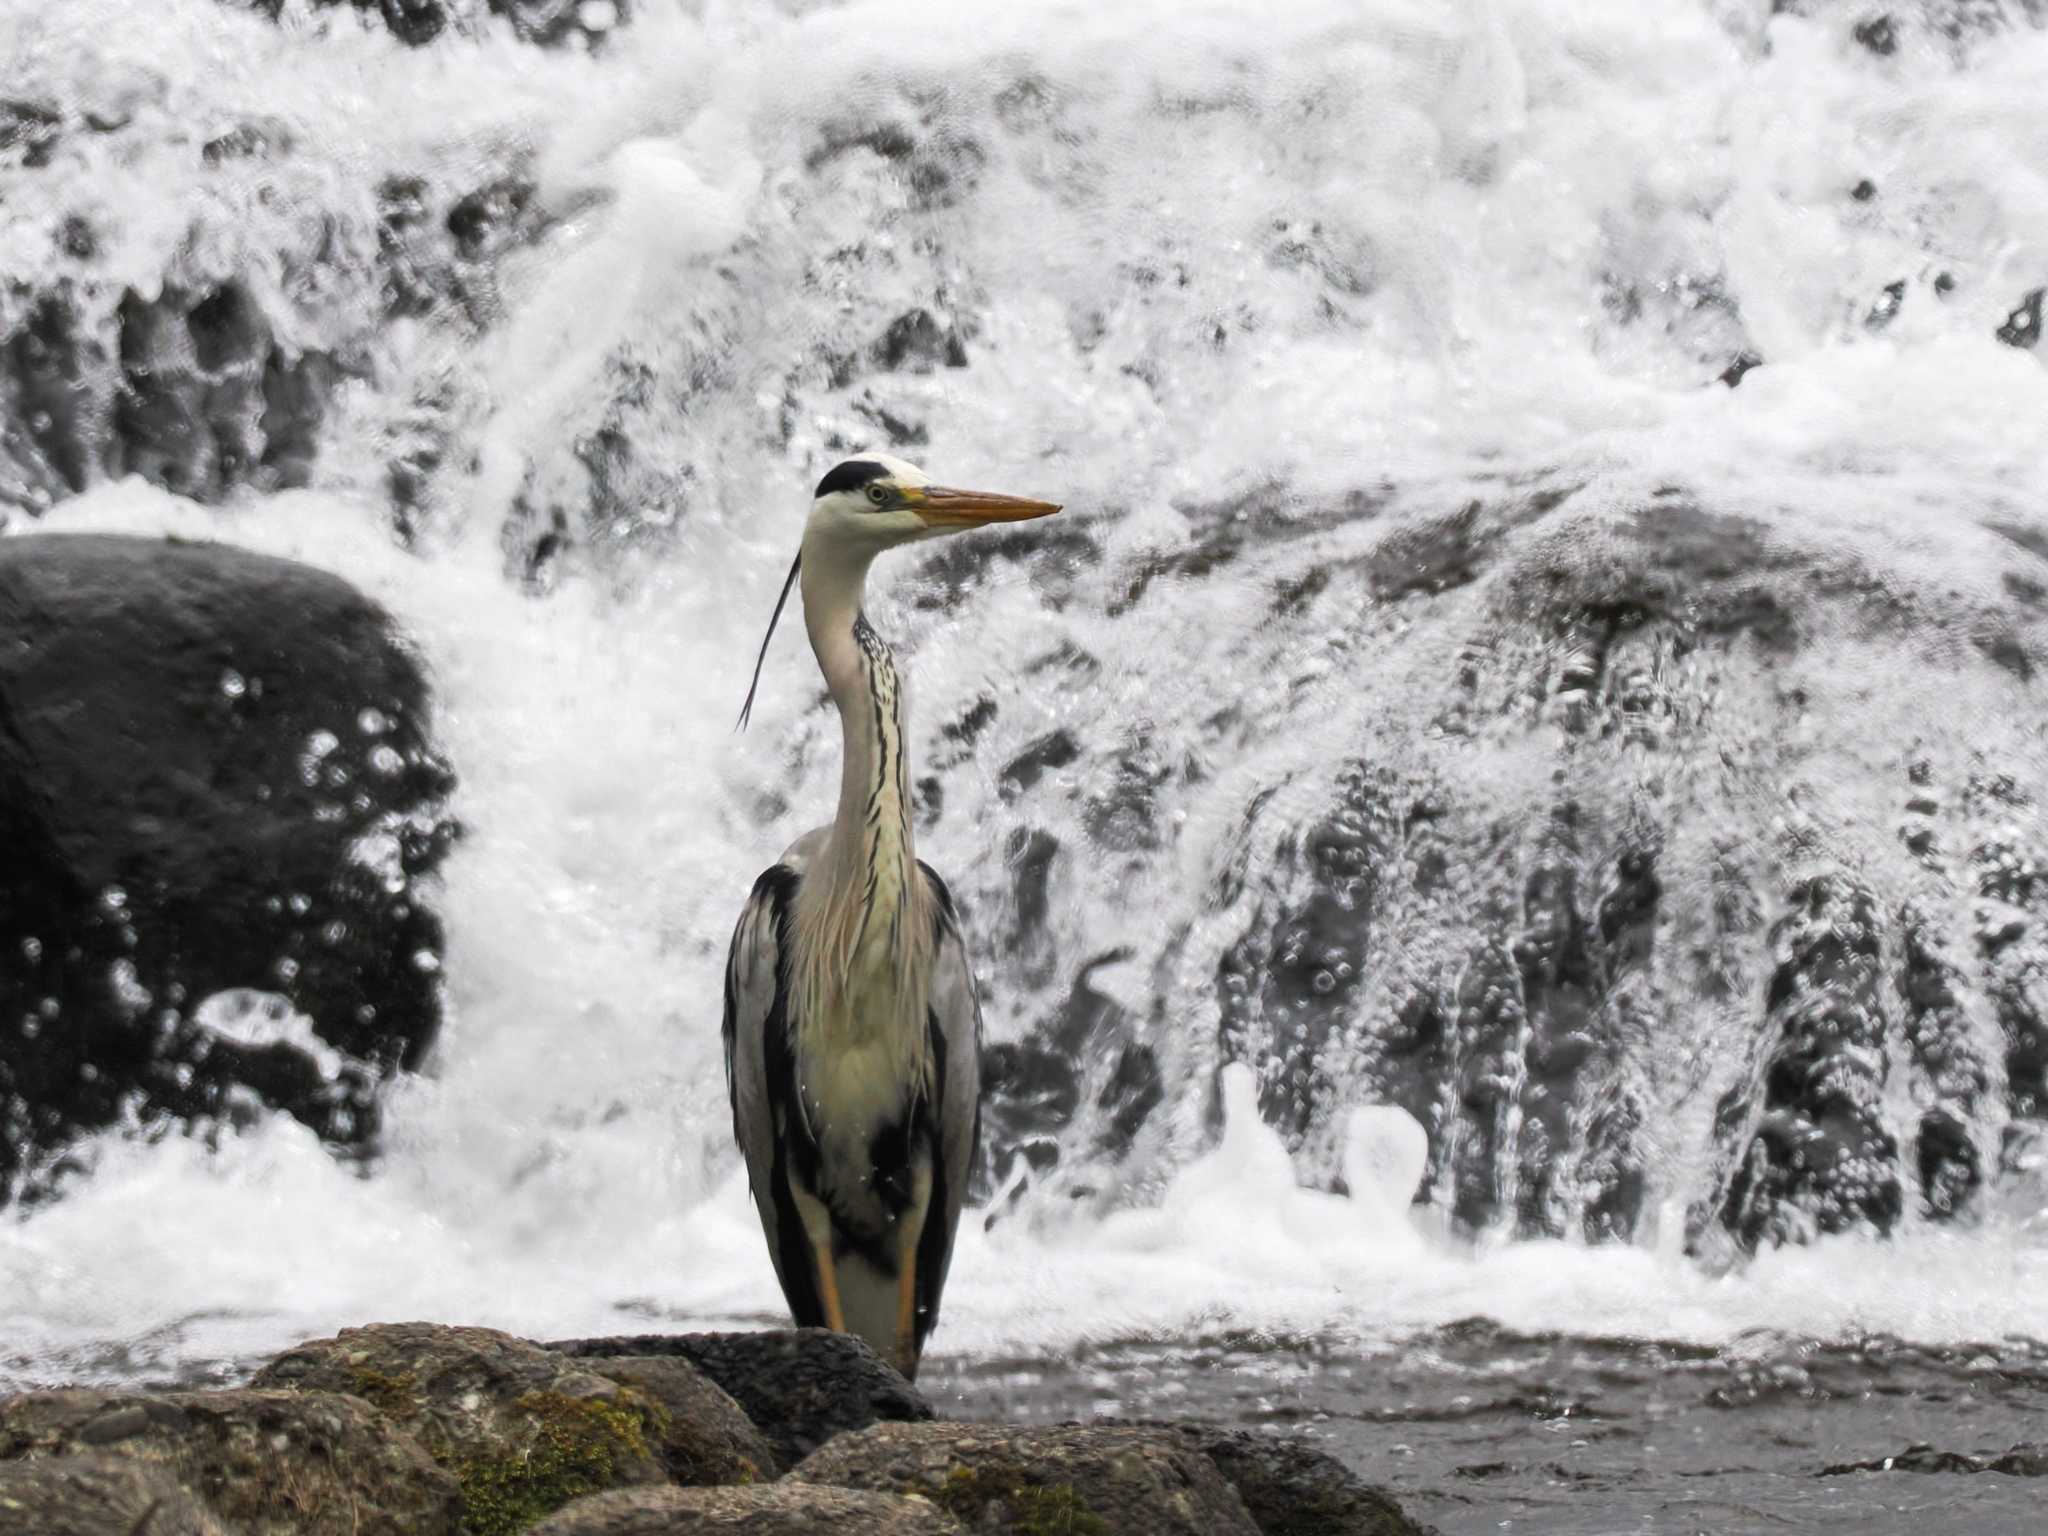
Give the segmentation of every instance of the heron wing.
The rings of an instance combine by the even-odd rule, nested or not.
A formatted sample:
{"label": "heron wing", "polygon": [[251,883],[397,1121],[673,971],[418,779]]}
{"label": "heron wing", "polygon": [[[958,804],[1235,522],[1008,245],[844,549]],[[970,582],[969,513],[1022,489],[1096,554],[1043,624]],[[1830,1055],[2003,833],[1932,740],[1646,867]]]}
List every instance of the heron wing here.
{"label": "heron wing", "polygon": [[759,876],[734,930],[726,971],[723,1028],[724,1057],[735,1138],[745,1158],[751,1191],[762,1221],[770,1258],[796,1321],[801,1326],[822,1326],[823,1318],[799,1217],[789,1192],[784,1127],[789,1116],[798,1112],[789,1028],[788,946],[801,862],[786,857]]}
{"label": "heron wing", "polygon": [[974,1169],[980,1141],[980,1072],[981,1016],[972,969],[960,923],[947,887],[929,866],[919,863],[936,896],[938,931],[930,996],[933,1114],[937,1141],[931,1206],[917,1259],[917,1341],[919,1348],[937,1320],[939,1299],[950,1263],[953,1241]]}

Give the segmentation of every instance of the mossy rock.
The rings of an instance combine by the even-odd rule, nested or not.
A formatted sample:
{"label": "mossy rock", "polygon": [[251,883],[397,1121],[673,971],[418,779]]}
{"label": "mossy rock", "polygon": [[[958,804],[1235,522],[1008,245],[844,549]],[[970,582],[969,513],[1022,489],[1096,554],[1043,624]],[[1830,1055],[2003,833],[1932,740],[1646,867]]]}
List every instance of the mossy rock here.
{"label": "mossy rock", "polygon": [[880,1422],[915,1422],[933,1419],[933,1407],[915,1388],[859,1337],[813,1328],[608,1337],[563,1341],[546,1346],[582,1360],[593,1370],[606,1371],[614,1358],[673,1358],[686,1361],[731,1396],[766,1437],[783,1466],[794,1465],[836,1435]]}
{"label": "mossy rock", "polygon": [[140,1533],[144,1536],[226,1536],[225,1529],[198,1499],[181,1487],[167,1469],[116,1454],[85,1453],[0,1463],[0,1532],[53,1536],[105,1536],[108,1532]]}
{"label": "mossy rock", "polygon": [[659,1449],[674,1434],[673,1414],[656,1397],[551,1351],[495,1330],[413,1323],[370,1326],[298,1346],[275,1359],[255,1377],[257,1384],[360,1396],[409,1433],[454,1477],[460,1489],[462,1536],[513,1536],[573,1498],[603,1490],[670,1480]]}
{"label": "mossy rock", "polygon": [[[154,1393],[70,1389],[25,1394],[0,1402],[0,1462],[121,1457],[161,1475],[198,1498],[221,1526],[241,1536],[457,1536],[463,1501],[454,1479],[409,1435],[357,1397],[272,1390]],[[168,1508],[154,1518],[167,1534],[175,1529]],[[134,1522],[96,1527],[127,1532]],[[126,1497],[106,1484],[105,1497]]]}
{"label": "mossy rock", "polygon": [[1170,1429],[1081,1426],[1050,1428],[932,1423],[879,1425],[837,1437],[791,1471],[792,1480],[922,1496],[943,1508],[974,1536],[1122,1536],[1129,1531],[1168,1536],[1260,1536],[1246,1506],[1208,1458]]}
{"label": "mossy rock", "polygon": [[640,1393],[666,1410],[667,1421],[653,1445],[673,1482],[685,1486],[716,1486],[773,1481],[783,1469],[774,1450],[735,1399],[683,1358],[625,1356],[585,1361],[591,1370]]}
{"label": "mossy rock", "polygon": [[533,1528],[530,1536],[694,1536],[698,1533],[743,1533],[747,1536],[962,1536],[962,1525],[927,1499],[784,1481],[748,1487],[621,1490],[577,1500]]}

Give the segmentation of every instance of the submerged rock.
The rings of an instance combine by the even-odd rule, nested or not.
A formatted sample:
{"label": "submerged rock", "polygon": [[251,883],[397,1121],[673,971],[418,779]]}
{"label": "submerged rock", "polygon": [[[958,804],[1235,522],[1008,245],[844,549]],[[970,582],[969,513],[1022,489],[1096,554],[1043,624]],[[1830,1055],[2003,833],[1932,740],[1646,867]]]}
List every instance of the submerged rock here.
{"label": "submerged rock", "polygon": [[[268,1363],[252,1380],[257,1387],[286,1387],[311,1395],[348,1393],[366,1400],[418,1442],[460,1487],[465,1531],[471,1536],[514,1532],[577,1496],[616,1487],[669,1481],[662,1450],[673,1427],[673,1413],[655,1394],[604,1375],[574,1360],[496,1330],[411,1323],[371,1325],[298,1346]],[[698,1437],[682,1431],[678,1446],[735,1438],[729,1421]],[[731,1455],[714,1469],[740,1478],[754,1472]],[[692,1407],[716,1414],[719,1406],[701,1394]]]}
{"label": "submerged rock", "polygon": [[1169,1430],[1116,1427],[1027,1428],[1008,1426],[946,1424],[889,1424],[840,1436],[790,1472],[792,1480],[921,1495],[956,1516],[968,1530],[998,1536],[1031,1536],[1047,1530],[1094,1534],[1145,1531],[1150,1536],[1255,1536],[1259,1530],[1238,1495],[1207,1457]]}
{"label": "submerged rock", "polygon": [[860,1338],[821,1329],[790,1329],[773,1331],[629,1336],[562,1341],[546,1347],[587,1361],[593,1371],[608,1371],[614,1362],[663,1357],[686,1360],[735,1400],[764,1435],[784,1465],[792,1466],[837,1434],[879,1423],[931,1420],[932,1405]]}
{"label": "submerged rock", "polygon": [[427,683],[388,615],[336,576],[227,546],[102,536],[31,536],[0,542],[0,846],[0,1040],[0,1192],[78,1136],[124,1120],[193,1122],[282,1108],[340,1147],[364,1147],[376,1132],[379,1083],[423,1059],[439,1024],[441,927],[422,889],[454,835],[444,805],[453,777],[431,748]]}
{"label": "submerged rock", "polygon": [[[79,1454],[89,1458],[88,1468],[73,1485],[86,1507],[129,1496],[100,1470],[109,1457],[123,1457],[167,1476],[203,1502],[224,1529],[250,1536],[457,1536],[463,1501],[457,1482],[386,1416],[356,1397],[263,1390],[153,1393],[66,1389],[0,1399],[0,1467],[21,1457],[52,1466]],[[146,1528],[131,1525],[93,1528],[127,1533]],[[54,1499],[56,1485],[44,1482],[45,1495]]]}
{"label": "submerged rock", "polygon": [[204,1505],[181,1487],[167,1469],[115,1454],[82,1453],[0,1463],[0,1531],[36,1536],[226,1536],[225,1530]]}
{"label": "submerged rock", "polygon": [[1947,1451],[1923,1443],[1910,1446],[1899,1453],[1878,1459],[1828,1465],[1819,1475],[1834,1476],[1868,1472],[1898,1472],[1928,1474],[1971,1474],[1992,1473],[2016,1477],[2048,1477],[2048,1445],[2020,1443],[1999,1454],[1977,1454]]}
{"label": "submerged rock", "polygon": [[750,1536],[958,1536],[964,1528],[950,1516],[926,1499],[787,1482],[748,1488],[626,1490],[579,1499],[531,1529],[532,1536],[693,1536],[697,1533],[743,1532]]}

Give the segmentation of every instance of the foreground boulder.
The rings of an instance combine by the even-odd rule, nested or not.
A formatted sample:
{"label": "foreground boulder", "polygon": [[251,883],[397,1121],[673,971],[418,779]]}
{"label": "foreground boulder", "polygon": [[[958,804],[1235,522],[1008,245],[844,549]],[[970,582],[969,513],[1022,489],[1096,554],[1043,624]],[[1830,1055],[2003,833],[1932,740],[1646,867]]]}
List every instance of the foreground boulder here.
{"label": "foreground boulder", "polygon": [[[0,1402],[0,1464],[24,1457],[53,1466],[82,1453],[91,1459],[76,1479],[36,1482],[38,1505],[54,1532],[66,1518],[82,1529],[157,1532],[157,1525],[84,1525],[94,1509],[115,1508],[135,1493],[99,1470],[108,1457],[127,1458],[160,1474],[202,1500],[221,1525],[241,1536],[457,1536],[463,1499],[454,1479],[385,1416],[355,1397],[257,1390],[151,1393],[69,1389],[26,1394]],[[157,1518],[167,1534],[176,1510],[169,1506]]]}
{"label": "foreground boulder", "polygon": [[792,1480],[903,1494],[921,1494],[954,1515],[968,1531],[1001,1536],[1034,1536],[1047,1530],[1105,1536],[1139,1531],[1151,1536],[1256,1536],[1259,1530],[1240,1498],[1207,1457],[1170,1430],[1117,1427],[1035,1428],[934,1423],[878,1425],[836,1438],[790,1473]]}
{"label": "foreground boulder", "polygon": [[752,1536],[959,1536],[961,1525],[926,1499],[785,1482],[775,1485],[743,1488],[626,1490],[579,1499],[532,1529],[532,1536],[690,1536],[694,1533],[743,1532]]}
{"label": "foreground boulder", "polygon": [[1149,1427],[1169,1430],[1210,1459],[1227,1482],[1236,1490],[1263,1536],[1424,1536],[1425,1529],[1408,1518],[1390,1495],[1359,1480],[1335,1458],[1296,1438],[1193,1424],[1157,1424]]}
{"label": "foreground boulder", "polygon": [[590,1360],[593,1369],[608,1370],[610,1360],[631,1357],[672,1357],[688,1361],[731,1396],[762,1431],[785,1467],[795,1464],[837,1434],[879,1423],[928,1421],[934,1417],[932,1406],[914,1387],[858,1337],[818,1329],[625,1336],[564,1341],[548,1347]]}
{"label": "foreground boulder", "polygon": [[84,1454],[0,1463],[0,1531],[47,1536],[103,1536],[110,1532],[138,1536],[227,1536],[221,1524],[164,1469],[118,1455]]}
{"label": "foreground boulder", "polygon": [[[374,1325],[300,1345],[267,1364],[253,1379],[257,1386],[295,1389],[306,1395],[351,1393],[372,1403],[420,1444],[459,1483],[465,1533],[476,1536],[516,1532],[574,1497],[617,1487],[669,1481],[661,1449],[674,1417],[656,1397],[551,1351],[492,1329],[410,1323]],[[734,1476],[755,1475],[734,1456],[725,1465]]]}
{"label": "foreground boulder", "polygon": [[420,1062],[438,1027],[441,925],[418,891],[454,835],[444,804],[453,779],[430,745],[427,682],[387,614],[337,576],[228,546],[110,536],[27,536],[0,542],[0,867],[0,1154],[0,1195],[70,1141],[127,1115],[193,1121],[270,1107],[287,1111],[338,1147],[363,1146],[377,1128],[376,1090],[389,1073]]}

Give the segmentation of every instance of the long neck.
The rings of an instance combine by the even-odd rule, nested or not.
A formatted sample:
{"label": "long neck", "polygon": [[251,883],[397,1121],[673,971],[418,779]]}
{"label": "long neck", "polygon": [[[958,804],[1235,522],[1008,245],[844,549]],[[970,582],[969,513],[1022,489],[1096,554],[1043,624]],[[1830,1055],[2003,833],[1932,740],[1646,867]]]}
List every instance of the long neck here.
{"label": "long neck", "polygon": [[917,873],[911,821],[903,688],[891,651],[865,620],[862,604],[868,558],[806,549],[801,574],[806,629],[842,721],[843,759],[838,809],[825,846],[806,871],[800,915],[809,976],[821,1004],[842,998],[853,989],[884,995],[923,1018],[920,954],[929,947],[925,891]]}

